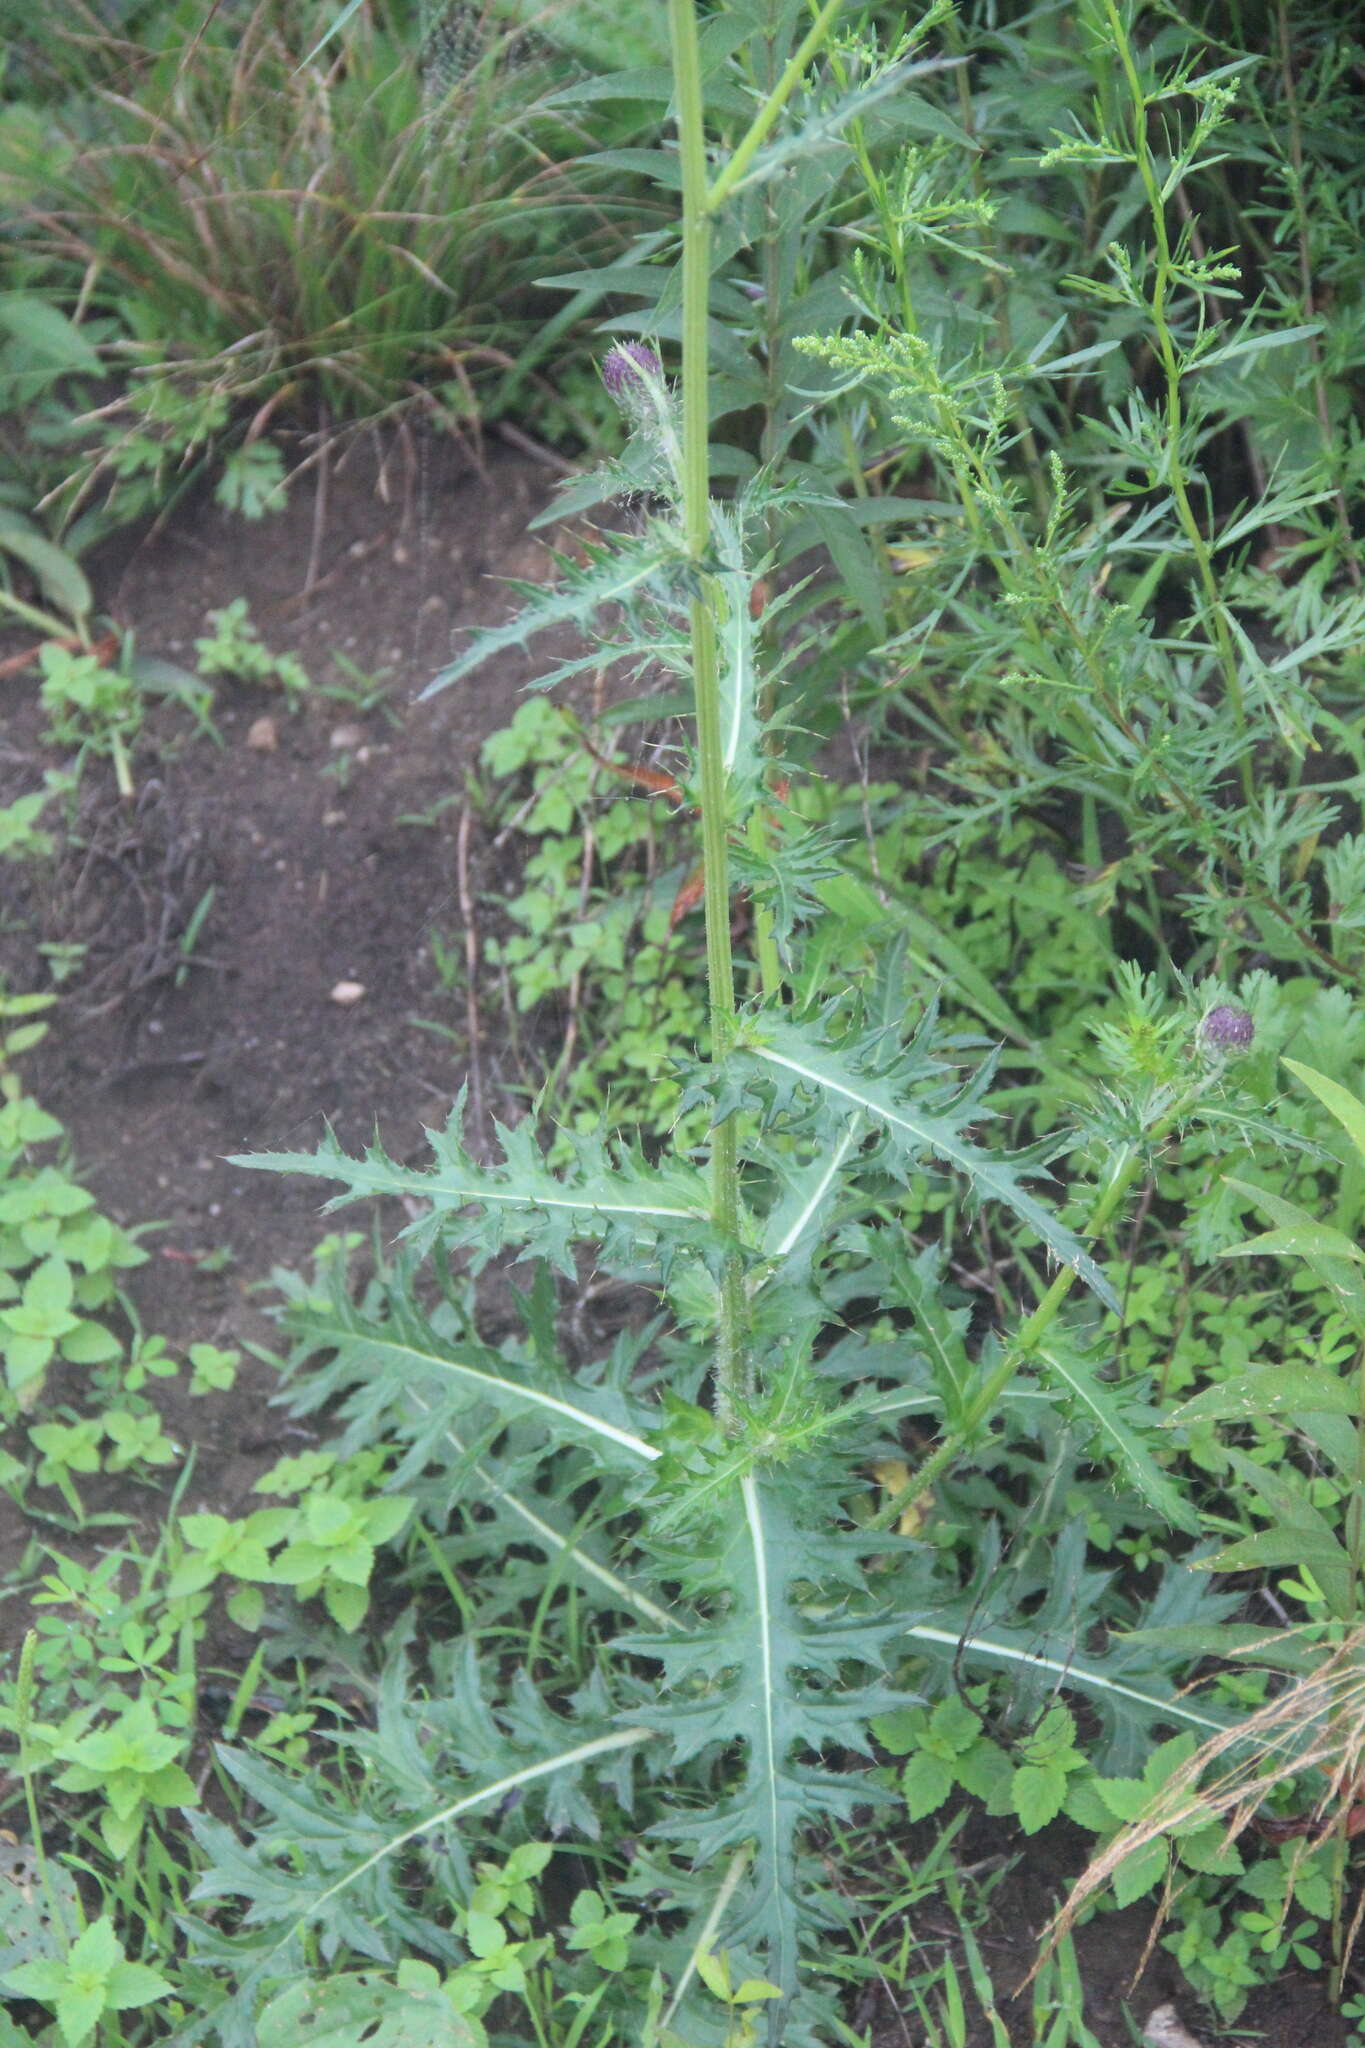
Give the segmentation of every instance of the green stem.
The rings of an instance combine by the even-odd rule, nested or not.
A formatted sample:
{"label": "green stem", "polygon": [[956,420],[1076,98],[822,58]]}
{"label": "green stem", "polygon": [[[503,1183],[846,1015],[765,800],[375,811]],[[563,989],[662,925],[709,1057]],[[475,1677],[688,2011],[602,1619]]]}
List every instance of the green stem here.
{"label": "green stem", "polygon": [[[811,61],[827,38],[843,0],[826,0],[810,30],[784,69],[773,91],[768,95],[751,125],[705,196],[705,211],[713,214],[742,179]],[[671,5],[671,15],[676,20],[678,9]]]}
{"label": "green stem", "polygon": [[[723,1063],[734,1042],[737,1026],[730,930],[726,789],[715,625],[705,569],[710,537],[708,334],[710,239],[700,52],[693,0],[668,0],[682,177],[682,504],[685,538],[697,582],[689,613],[697,725],[709,1004],[713,1061]],[[738,1253],[726,1259],[721,1278],[716,1387],[717,1409],[724,1427],[734,1427],[737,1401],[752,1392],[747,1340],[748,1307]],[[737,1120],[731,1114],[712,1131],[712,1219],[723,1236],[737,1244],[739,1233]]]}
{"label": "green stem", "polygon": [[[888,1528],[897,1522],[905,1507],[928,1491],[950,1465],[968,1449],[982,1426],[990,1419],[1006,1386],[1048,1332],[1078,1277],[1071,1266],[1059,1270],[1034,1311],[1021,1323],[997,1364],[972,1397],[961,1422],[871,1519],[870,1528]],[[1197,1101],[1199,1089],[1186,1090],[1155,1124],[1144,1144],[1130,1143],[1117,1155],[1108,1179],[1086,1223],[1084,1235],[1093,1243],[1108,1226],[1153,1146],[1163,1140]]]}

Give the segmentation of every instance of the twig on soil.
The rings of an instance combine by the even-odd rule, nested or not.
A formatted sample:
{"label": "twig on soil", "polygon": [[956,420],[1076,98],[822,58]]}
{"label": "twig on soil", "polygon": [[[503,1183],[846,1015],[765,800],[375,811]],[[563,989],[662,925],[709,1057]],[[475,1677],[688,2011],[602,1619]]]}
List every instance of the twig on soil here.
{"label": "twig on soil", "polygon": [[310,549],[301,596],[306,599],[312,595],[317,585],[321,554],[325,533],[329,497],[330,465],[328,428],[330,424],[328,410],[324,400],[320,405],[322,439],[319,452],[318,474],[314,500],[314,511]]}
{"label": "twig on soil", "polygon": [[576,477],[582,474],[582,468],[535,439],[509,421],[499,421],[494,424],[493,431],[506,443],[561,476]]}
{"label": "twig on soil", "polygon": [[184,1052],[153,1054],[127,1062],[112,1070],[104,1077],[103,1085],[106,1090],[137,1074],[165,1068],[200,1064],[209,1058],[208,1050],[193,1050]]}

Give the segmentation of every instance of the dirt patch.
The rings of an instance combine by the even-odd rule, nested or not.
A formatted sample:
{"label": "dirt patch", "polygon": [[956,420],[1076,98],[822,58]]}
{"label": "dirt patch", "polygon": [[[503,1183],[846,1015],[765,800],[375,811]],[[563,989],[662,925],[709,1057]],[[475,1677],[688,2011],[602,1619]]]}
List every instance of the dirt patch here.
{"label": "dirt patch", "polygon": [[[423,1124],[443,1120],[465,1071],[458,1040],[463,1008],[435,972],[433,937],[461,938],[456,845],[465,779],[487,734],[506,723],[533,669],[517,652],[425,704],[415,700],[464,627],[500,618],[508,602],[495,577],[544,575],[548,557],[526,527],[551,494],[550,474],[521,457],[495,453],[480,476],[440,445],[358,445],[328,479],[323,509],[306,486],[279,515],[252,526],[201,500],[183,504],[158,532],[106,559],[98,572],[101,605],[135,635],[138,652],[190,666],[209,613],[239,597],[271,651],[296,653],[316,689],[292,715],[279,694],[220,681],[213,716],[222,744],[195,735],[183,710],[168,706],[151,716],[134,760],[135,798],[122,801],[102,763],[88,767],[71,846],[55,872],[5,867],[0,966],[12,988],[44,985],[38,943],[56,938],[87,949],[26,1074],[31,1091],[67,1126],[81,1175],[108,1214],[127,1226],[161,1220],[130,1288],[144,1324],[173,1343],[272,1341],[254,1293],[274,1265],[301,1266],[323,1232],[324,1184],[243,1171],[229,1155],[260,1150],[312,1151],[329,1121],[351,1149],[375,1136],[399,1159],[424,1159]],[[261,1366],[229,1397],[167,1405],[169,1426],[201,1447],[195,1495],[230,1508],[277,1449],[278,1422],[262,1404],[274,1377]],[[42,743],[35,671],[1,681],[0,803],[36,785],[61,758]],[[471,888],[495,883],[479,836]],[[508,1108],[495,1056],[487,1079],[493,1107]],[[208,889],[213,899],[187,959],[186,936]],[[420,1028],[419,1017],[451,1028],[454,1040]]]}

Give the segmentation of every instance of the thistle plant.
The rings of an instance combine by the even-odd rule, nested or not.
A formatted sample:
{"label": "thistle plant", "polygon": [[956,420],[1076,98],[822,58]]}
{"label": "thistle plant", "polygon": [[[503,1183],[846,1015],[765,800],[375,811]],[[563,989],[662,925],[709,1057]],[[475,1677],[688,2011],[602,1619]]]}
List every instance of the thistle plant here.
{"label": "thistle plant", "polygon": [[[790,732],[776,708],[801,662],[796,593],[751,603],[784,517],[804,503],[777,445],[728,500],[713,487],[708,299],[734,237],[731,217],[811,148],[857,125],[942,61],[914,34],[877,60],[851,43],[830,54],[842,0],[825,0],[777,59],[765,27],[765,76],[727,148],[709,148],[707,94],[724,55],[701,41],[694,0],[668,0],[680,198],[676,391],[663,340],[612,349],[602,375],[636,426],[617,484],[651,491],[631,530],[595,534],[506,626],[480,634],[430,686],[451,687],[500,648],[567,625],[589,642],[540,678],[544,685],[609,658],[686,684],[695,717],[675,780],[701,820],[709,1031],[703,1047],[680,1047],[682,1106],[705,1106],[710,1138],[700,1153],[653,1159],[623,1140],[576,1137],[568,1167],[549,1166],[529,1120],[498,1131],[502,1160],[484,1164],[465,1143],[461,1097],[422,1171],[371,1150],[256,1156],[240,1163],[340,1182],[332,1204],[400,1197],[417,1208],[398,1267],[360,1303],[300,1287],[288,1320],[315,1367],[308,1402],[337,1399],[350,1429],[386,1421],[401,1454],[392,1480],[448,1518],[481,1503],[460,1550],[542,1604],[562,1580],[591,1613],[592,1674],[544,1688],[439,1627],[421,1650],[421,1698],[411,1692],[416,1646],[398,1645],[380,1688],[383,1741],[350,1743],[368,1776],[344,1823],[328,1789],[236,1755],[225,1767],[267,1818],[247,1852],[216,1818],[195,1822],[212,1867],[199,1892],[250,1901],[238,1935],[204,1940],[238,1974],[231,2000],[177,2037],[246,2040],[262,1992],[364,1932],[366,1955],[451,1954],[449,1933],[410,1906],[397,1873],[416,1859],[468,1903],[467,1829],[498,1807],[562,1839],[592,1835],[607,1805],[630,1806],[639,1847],[623,1886],[652,1904],[650,2040],[693,2039],[701,1984],[723,1976],[760,1985],[770,2048],[826,2041],[836,2008],[814,1950],[842,1920],[817,1856],[822,1829],[881,1798],[871,1727],[958,1667],[1008,1672],[1026,1699],[1067,1684],[1087,1694],[1107,1749],[1131,1766],[1154,1725],[1217,1730],[1220,1708],[1179,1699],[1170,1660],[1129,1641],[1083,1657],[1074,1648],[1094,1589],[1077,1528],[1039,1568],[981,1551],[964,1577],[948,1551],[916,1541],[901,1518],[964,1472],[1031,1401],[1050,1448],[1049,1490],[1084,1462],[1101,1467],[1154,1525],[1195,1532],[1138,1390],[1106,1375],[1120,1295],[1104,1264],[1105,1237],[1162,1144],[1220,1102],[1245,1032],[1230,1004],[1204,1018],[1202,1063],[1194,1008],[1154,1029],[1142,1084],[1102,1096],[1089,1134],[1068,1130],[1019,1154],[987,1143],[995,1060],[941,1025],[933,995],[888,943],[878,976],[817,1010],[796,1000],[803,927],[838,851],[781,804]],[[913,373],[917,428],[944,453],[990,549],[1011,563],[1027,645],[1043,660],[1050,604],[1121,713],[1133,676],[1110,669],[1102,624],[1075,615],[1055,554],[1033,575],[1002,472],[1011,402],[983,380],[979,438],[920,347],[902,337],[893,359]],[[911,1246],[906,1227],[926,1185],[985,1214],[1011,1249],[996,1325],[973,1342],[947,1270],[952,1238]],[[557,1331],[554,1274],[572,1293],[583,1246],[601,1272],[650,1290],[658,1316],[572,1364]],[[487,1342],[451,1255],[478,1269],[507,1250],[534,1264],[523,1342]],[[1186,1577],[1158,1593],[1159,1616],[1202,1654],[1227,1603]],[[899,1428],[912,1415],[935,1435],[878,1503],[866,1474],[907,1451]],[[1089,1136],[1095,1183],[1045,1198],[1051,1163]],[[735,944],[737,884],[752,903],[753,958]],[[850,374],[882,366],[849,341],[824,352]],[[1155,999],[1130,975],[1135,1045]],[[626,1980],[600,2004],[631,2035]],[[1009,1603],[1023,1586],[1032,1605],[1022,1628]]]}

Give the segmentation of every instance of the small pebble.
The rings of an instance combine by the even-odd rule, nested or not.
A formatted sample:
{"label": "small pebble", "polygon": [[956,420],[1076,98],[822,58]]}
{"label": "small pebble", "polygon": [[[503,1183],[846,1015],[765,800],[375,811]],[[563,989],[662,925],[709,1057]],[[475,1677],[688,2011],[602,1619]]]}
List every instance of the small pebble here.
{"label": "small pebble", "polygon": [[1147,2048],[1203,2048],[1203,2043],[1184,2026],[1173,2004],[1165,2004],[1152,2011],[1141,2038]]}
{"label": "small pebble", "polygon": [[350,1007],[360,1001],[366,994],[366,987],[357,981],[349,980],[341,980],[334,985],[330,992],[330,1000],[339,1006]]}

